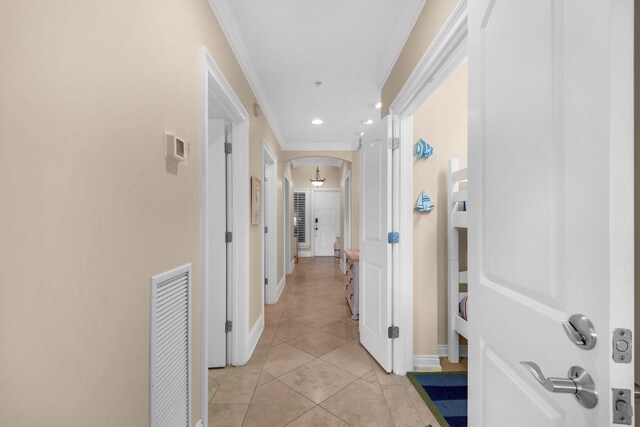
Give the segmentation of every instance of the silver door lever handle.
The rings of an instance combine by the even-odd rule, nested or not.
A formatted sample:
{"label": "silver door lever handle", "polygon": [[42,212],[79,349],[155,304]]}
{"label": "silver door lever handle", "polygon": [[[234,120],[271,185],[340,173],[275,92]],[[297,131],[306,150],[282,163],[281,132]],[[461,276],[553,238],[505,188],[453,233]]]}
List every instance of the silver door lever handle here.
{"label": "silver door lever handle", "polygon": [[574,365],[569,371],[568,378],[546,378],[537,364],[530,361],[522,361],[521,363],[546,390],[555,393],[560,393],[573,394],[580,404],[587,408],[593,408],[597,405],[598,399],[598,393],[594,382],[591,376],[582,368]]}

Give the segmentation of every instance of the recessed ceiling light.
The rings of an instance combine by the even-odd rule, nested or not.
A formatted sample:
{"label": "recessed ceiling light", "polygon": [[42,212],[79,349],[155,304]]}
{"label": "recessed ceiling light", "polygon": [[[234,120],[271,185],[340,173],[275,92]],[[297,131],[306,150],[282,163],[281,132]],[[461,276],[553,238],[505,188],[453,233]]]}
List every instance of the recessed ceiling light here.
{"label": "recessed ceiling light", "polygon": [[376,110],[377,109],[380,109],[382,105],[382,103],[381,102],[377,102],[375,105]]}
{"label": "recessed ceiling light", "polygon": [[367,125],[369,125],[373,123],[373,120],[369,119],[365,119],[361,120],[361,123]]}
{"label": "recessed ceiling light", "polygon": [[382,105],[382,103],[378,101],[379,102],[372,101],[367,104],[367,107],[373,109],[380,109]]}
{"label": "recessed ceiling light", "polygon": [[364,132],[358,132],[354,134],[357,136],[363,136],[364,134]]}
{"label": "recessed ceiling light", "polygon": [[364,136],[364,132],[360,132],[359,136]]}
{"label": "recessed ceiling light", "polygon": [[310,122],[315,125],[319,125],[323,124],[323,120],[319,119],[314,119]]}

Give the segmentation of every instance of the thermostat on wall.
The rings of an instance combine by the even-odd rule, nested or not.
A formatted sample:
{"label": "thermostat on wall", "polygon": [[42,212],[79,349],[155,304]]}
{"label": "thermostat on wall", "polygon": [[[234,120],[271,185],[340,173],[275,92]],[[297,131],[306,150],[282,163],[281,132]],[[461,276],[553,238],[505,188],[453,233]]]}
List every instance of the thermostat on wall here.
{"label": "thermostat on wall", "polygon": [[166,151],[166,159],[176,162],[186,162],[188,159],[188,154],[189,148],[188,144],[181,139],[175,135],[169,133],[165,133]]}

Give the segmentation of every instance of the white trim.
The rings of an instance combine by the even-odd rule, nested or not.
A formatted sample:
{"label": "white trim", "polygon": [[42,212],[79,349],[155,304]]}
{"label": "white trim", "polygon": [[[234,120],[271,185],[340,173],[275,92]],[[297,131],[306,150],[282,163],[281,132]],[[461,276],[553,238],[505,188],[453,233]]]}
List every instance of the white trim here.
{"label": "white trim", "polygon": [[330,142],[310,143],[280,144],[282,151],[352,151],[357,149],[358,141],[356,140],[352,143],[334,143]]}
{"label": "white trim", "polygon": [[[387,49],[383,58],[380,66],[376,73],[374,80],[377,89],[381,90],[386,82],[398,59],[422,11],[428,0],[421,3],[416,3],[416,10],[408,10],[407,14],[413,17],[412,22],[400,26],[396,26],[391,38],[386,41]],[[407,9],[406,3],[403,8]]]}
{"label": "white trim", "polygon": [[312,257],[313,257],[313,253],[311,250],[307,250],[301,251],[299,249],[298,256],[299,258]]}
{"label": "white trim", "polygon": [[[275,304],[277,300],[277,239],[278,235],[277,230],[277,170],[278,160],[265,139],[261,138],[262,152],[262,221],[261,226],[269,229],[269,233],[264,233],[264,229],[261,230],[263,251],[262,256],[262,268],[263,284],[265,278],[268,279],[268,284],[262,287],[262,307],[265,304]],[[265,253],[270,254],[269,261],[269,265],[264,265]]]}
{"label": "white trim", "polygon": [[[292,212],[291,207],[293,203],[291,196],[293,194],[292,187],[292,181],[285,170],[283,173],[283,224],[284,244],[283,277],[290,273],[292,267],[290,266],[293,260],[292,235],[293,224],[291,220],[292,216]],[[280,293],[278,293],[278,301],[279,297]],[[289,249],[287,252],[287,245]]]}
{"label": "white trim", "polygon": [[209,0],[209,4],[212,9],[225,36],[243,72],[274,135],[282,150],[286,144],[284,138],[274,114],[273,109],[269,103],[262,82],[251,61],[250,57],[240,33],[236,19],[227,0]]}
{"label": "white trim", "polygon": [[[393,136],[400,138],[400,148],[398,154],[396,177],[399,183],[393,187],[399,197],[395,206],[412,206],[414,202],[412,193],[413,181],[413,114],[450,72],[457,65],[466,57],[467,24],[467,0],[460,0],[443,26],[390,106],[393,123]],[[400,337],[393,342],[394,373],[403,374],[414,366],[417,357],[420,363],[428,363],[421,358],[426,356],[413,356],[413,211],[407,208],[397,210],[397,222],[394,226],[402,237],[398,245],[397,254],[393,261],[394,281],[399,286],[394,286],[394,324],[400,328]]]}
{"label": "white trim", "polygon": [[264,321],[264,311],[259,317],[250,331],[248,337],[248,342],[247,346],[248,350],[247,357],[245,363],[250,359],[255,349],[263,331],[265,326]]}
{"label": "white trim", "polygon": [[[342,180],[343,194],[343,218],[342,255],[340,261],[342,271],[346,274],[346,250],[351,249],[352,229],[351,216],[352,218],[352,197],[353,199],[351,170],[349,170]],[[347,187],[347,180],[349,185]],[[348,200],[346,199],[348,194]]]}
{"label": "white trim", "polygon": [[194,427],[204,427],[202,419],[199,419],[196,423]]}
{"label": "white trim", "polygon": [[414,355],[412,361],[413,369],[441,369],[440,360],[439,355]]}
{"label": "white trim", "polygon": [[295,259],[291,259],[289,267],[286,273],[287,274],[291,274],[293,272],[295,265]]}
{"label": "white trim", "polygon": [[[449,355],[448,346],[447,344],[438,344],[437,350],[439,358],[440,357],[447,357],[447,359]],[[459,356],[462,357],[468,357],[468,346],[466,345],[460,345],[459,348]]]}
{"label": "white trim", "polygon": [[466,57],[467,47],[467,0],[460,0],[424,54],[390,106],[390,110],[395,114],[407,115],[413,113],[443,81],[453,69],[457,65]]}
{"label": "white trim", "polygon": [[286,284],[286,274],[283,274],[283,275],[277,286],[276,293],[276,301],[279,300],[280,297],[282,293],[285,288]]}
{"label": "white trim", "polygon": [[[232,138],[234,149],[232,159],[232,177],[230,201],[233,211],[237,213],[232,222],[232,231],[234,238],[231,250],[231,267],[228,280],[233,282],[231,295],[227,295],[230,311],[228,315],[234,326],[233,330],[229,335],[229,354],[231,364],[239,364],[246,359],[246,347],[248,335],[248,271],[243,264],[249,257],[249,184],[245,178],[249,175],[249,131],[248,114],[232,88],[206,48],[201,47],[200,102],[200,147],[201,153],[200,188],[204,188],[207,181],[206,166],[208,139],[208,126],[209,118],[208,103],[210,95],[214,96],[233,121]],[[200,355],[200,393],[201,421],[204,426],[208,426],[207,350],[206,285],[206,263],[201,261],[200,296],[201,300]],[[206,212],[206,203],[205,192],[201,190],[201,234],[207,230],[203,225]],[[201,259],[206,253],[206,238],[201,238]]]}

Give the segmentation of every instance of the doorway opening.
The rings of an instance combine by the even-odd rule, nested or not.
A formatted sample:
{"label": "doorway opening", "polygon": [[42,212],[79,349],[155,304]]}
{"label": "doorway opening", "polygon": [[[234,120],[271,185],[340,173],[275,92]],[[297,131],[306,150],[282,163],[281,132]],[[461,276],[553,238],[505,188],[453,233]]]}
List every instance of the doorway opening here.
{"label": "doorway opening", "polygon": [[263,299],[263,303],[270,304],[276,304],[280,293],[284,287],[284,281],[280,285],[277,280],[277,202],[277,190],[276,186],[277,174],[277,158],[268,146],[267,142],[262,140],[262,175],[263,181],[262,185],[263,225],[263,279],[264,286]]}

